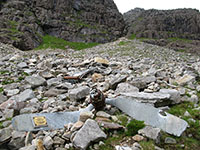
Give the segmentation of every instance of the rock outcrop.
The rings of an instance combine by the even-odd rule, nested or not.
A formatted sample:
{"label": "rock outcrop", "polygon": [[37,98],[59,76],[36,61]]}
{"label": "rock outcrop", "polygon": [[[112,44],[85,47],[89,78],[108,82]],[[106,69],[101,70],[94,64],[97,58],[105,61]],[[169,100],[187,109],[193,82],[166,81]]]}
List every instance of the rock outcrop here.
{"label": "rock outcrop", "polygon": [[103,43],[111,41],[121,36],[123,32],[124,27],[124,23],[123,16],[119,12],[113,0],[96,0],[92,1],[88,0],[40,0],[41,1],[33,0],[4,0],[0,2],[0,42],[12,44],[16,47],[22,50],[29,50],[34,48],[40,45],[42,41],[42,36],[46,35],[46,34],[64,39],[68,41],[81,42],[94,42]]}
{"label": "rock outcrop", "polygon": [[150,9],[152,10],[147,10],[136,8],[124,14],[124,18],[126,23],[126,27],[124,32],[130,37],[131,36],[134,38],[143,38],[142,40],[147,43],[161,46],[165,46],[181,52],[200,53],[200,47],[199,49],[200,43],[200,14],[198,10],[192,9],[187,9],[165,10],[158,10]]}
{"label": "rock outcrop", "polygon": [[186,9],[164,10],[157,10],[153,9],[147,10],[136,8],[124,14],[124,18],[127,25],[126,28],[127,35],[136,34],[136,37],[153,38],[162,39],[178,37],[178,38],[182,38],[194,40],[200,40],[200,14],[198,10],[192,9]]}

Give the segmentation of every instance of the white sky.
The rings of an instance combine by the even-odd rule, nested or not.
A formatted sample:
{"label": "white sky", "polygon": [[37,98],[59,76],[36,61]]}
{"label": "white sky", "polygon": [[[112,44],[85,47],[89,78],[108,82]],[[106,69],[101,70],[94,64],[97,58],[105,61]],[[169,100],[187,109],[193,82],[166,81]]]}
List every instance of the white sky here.
{"label": "white sky", "polygon": [[158,9],[168,9],[185,8],[195,8],[199,10],[200,10],[200,0],[114,0],[114,1],[118,8],[121,13],[123,13],[135,8],[136,7],[147,9],[153,9],[151,8]]}

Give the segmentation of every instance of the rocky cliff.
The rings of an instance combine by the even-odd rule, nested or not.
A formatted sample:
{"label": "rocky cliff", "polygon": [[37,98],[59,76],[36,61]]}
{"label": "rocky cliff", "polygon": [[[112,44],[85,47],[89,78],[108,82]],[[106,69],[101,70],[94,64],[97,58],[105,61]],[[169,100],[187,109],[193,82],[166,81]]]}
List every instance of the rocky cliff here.
{"label": "rocky cliff", "polygon": [[187,9],[165,10],[155,10],[153,9],[149,10],[145,10],[140,8],[136,8],[124,14],[124,18],[126,23],[125,33],[130,36],[137,38],[143,38],[143,41],[149,43],[167,47],[178,51],[185,52],[200,53],[200,47],[199,49],[200,41],[200,14],[198,10],[192,9]]}
{"label": "rocky cliff", "polygon": [[68,41],[83,42],[95,42],[104,43],[115,39],[121,36],[124,28],[124,23],[123,16],[119,12],[113,0],[70,0],[39,0],[2,0],[0,3],[0,41],[5,43],[9,43],[22,50],[27,50],[32,49],[40,45],[42,41],[42,36],[46,34],[62,38]]}
{"label": "rocky cliff", "polygon": [[159,38],[157,39],[166,38],[171,38],[176,37],[189,39],[196,40],[200,40],[200,14],[198,10],[192,9],[187,9],[165,10],[156,10],[152,9],[150,10],[146,10],[138,8],[136,8],[124,14],[124,18],[127,25],[126,27],[126,31],[128,35],[134,34],[138,37],[153,38]]}

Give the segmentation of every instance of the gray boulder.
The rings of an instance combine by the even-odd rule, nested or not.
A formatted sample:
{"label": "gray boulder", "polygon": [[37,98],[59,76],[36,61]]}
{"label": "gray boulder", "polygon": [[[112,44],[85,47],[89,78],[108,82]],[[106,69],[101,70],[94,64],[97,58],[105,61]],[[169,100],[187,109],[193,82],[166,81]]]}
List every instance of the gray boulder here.
{"label": "gray boulder", "polygon": [[20,149],[20,148],[25,146],[25,144],[24,140],[25,142],[26,132],[23,132],[13,131],[12,135],[12,139],[11,140],[8,144],[8,147],[12,149],[12,150],[16,150]]}
{"label": "gray boulder", "polygon": [[114,91],[117,93],[124,93],[135,92],[139,92],[139,89],[136,87],[128,83],[120,83],[119,85],[118,83],[117,89]]}
{"label": "gray boulder", "polygon": [[83,86],[76,88],[69,91],[69,96],[71,100],[80,100],[84,98],[88,95],[89,95],[89,92],[90,90],[88,86]]}
{"label": "gray boulder", "polygon": [[101,130],[96,121],[89,119],[85,122],[85,123],[83,127],[79,130],[73,139],[73,141],[72,141],[75,147],[80,149],[84,150],[88,147],[90,143],[95,141],[96,142],[100,141],[101,140],[106,138],[107,137],[105,133]]}
{"label": "gray boulder", "polygon": [[144,76],[146,77],[142,77],[134,78],[130,83],[134,86],[135,86],[140,89],[145,89],[149,83],[155,82],[156,81],[156,77],[154,76]]}
{"label": "gray boulder", "polygon": [[120,93],[123,95],[129,97],[131,97],[138,101],[145,103],[149,103],[155,105],[156,107],[165,106],[171,104],[172,101],[170,99],[170,95],[168,94],[156,92],[154,93],[136,92],[132,92],[130,93]]}
{"label": "gray boulder", "polygon": [[0,130],[0,143],[2,143],[6,142],[12,137],[12,133],[13,129],[10,127],[6,127],[8,128],[4,128]]}
{"label": "gray boulder", "polygon": [[156,141],[156,143],[159,143],[160,142],[161,134],[161,130],[158,128],[154,128],[150,126],[146,126],[146,127],[138,131],[139,134],[143,134],[142,135],[147,137]]}
{"label": "gray boulder", "polygon": [[36,87],[44,85],[46,82],[47,81],[43,78],[39,76],[29,76],[25,78],[25,82],[26,81],[33,87],[31,88],[36,88]]}
{"label": "gray boulder", "polygon": [[174,89],[162,89],[158,92],[166,94],[170,94],[170,100],[174,101],[171,103],[175,104],[180,103],[181,99],[180,94],[180,92]]}
{"label": "gray boulder", "polygon": [[4,93],[0,93],[0,104],[6,101],[7,101],[7,97],[2,94]]}

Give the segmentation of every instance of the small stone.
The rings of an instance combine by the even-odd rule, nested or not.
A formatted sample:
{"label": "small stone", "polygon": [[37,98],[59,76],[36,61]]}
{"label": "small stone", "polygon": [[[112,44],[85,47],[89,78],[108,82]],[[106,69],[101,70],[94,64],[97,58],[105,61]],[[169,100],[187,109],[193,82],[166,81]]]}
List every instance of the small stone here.
{"label": "small stone", "polygon": [[44,142],[43,143],[47,150],[48,149],[52,149],[54,141],[53,140],[50,136],[48,136],[44,138]]}
{"label": "small stone", "polygon": [[76,111],[77,109],[75,106],[71,105],[69,107],[70,112],[71,111]]}
{"label": "small stone", "polygon": [[18,102],[24,102],[33,98],[35,98],[35,94],[34,93],[31,89],[28,89],[22,92],[18,95],[17,96]]}
{"label": "small stone", "polygon": [[100,57],[95,57],[94,60],[94,62],[106,65],[109,65],[109,61]]}
{"label": "small stone", "polygon": [[132,150],[142,150],[143,149],[139,143],[135,142],[132,146],[132,148],[131,146]]}
{"label": "small stone", "polygon": [[133,136],[132,139],[137,142],[143,141],[145,138],[143,136],[136,134],[138,135]]}
{"label": "small stone", "polygon": [[21,91],[18,89],[15,89],[11,90],[6,90],[5,92],[7,96],[12,96],[17,94]]}
{"label": "small stone", "polygon": [[13,121],[8,120],[6,122],[5,120],[2,124],[4,128],[9,126],[12,122]]}
{"label": "small stone", "polygon": [[36,144],[37,150],[45,150],[43,143],[44,142],[40,139],[38,139]]}
{"label": "small stone", "polygon": [[199,84],[196,88],[197,91],[200,92],[200,86]]}
{"label": "small stone", "polygon": [[[24,147],[23,147],[18,150],[35,150],[36,148],[36,146],[32,145]],[[39,149],[38,148],[38,150],[39,150]]]}
{"label": "small stone", "polygon": [[164,149],[157,146],[154,146],[155,150],[164,150]]}
{"label": "small stone", "polygon": [[12,134],[12,138],[10,142],[8,144],[9,147],[16,147],[14,148],[18,149],[25,146],[25,142],[23,141],[25,141],[26,133],[25,132],[13,131]]}
{"label": "small stone", "polygon": [[84,98],[88,95],[89,95],[89,92],[90,90],[88,86],[81,86],[83,87],[79,87],[75,89],[70,90],[69,92],[69,96],[70,100],[80,100]]}
{"label": "small stone", "polygon": [[195,81],[195,77],[190,75],[186,75],[188,74],[184,75],[185,76],[178,78],[180,79],[176,79],[176,81],[178,84],[183,86],[190,82],[191,82]]}
{"label": "small stone", "polygon": [[118,85],[115,91],[117,93],[124,93],[135,92],[139,92],[139,89],[136,87],[128,83],[122,83],[118,84]]}
{"label": "small stone", "polygon": [[76,122],[72,127],[71,130],[73,132],[81,128],[82,127],[84,123],[81,121]]}
{"label": "small stone", "polygon": [[47,80],[47,83],[48,87],[57,86],[61,83],[61,79],[59,78],[54,78]]}
{"label": "small stone", "polygon": [[57,145],[64,145],[65,141],[65,140],[57,136],[56,135],[53,139],[53,143]]}
{"label": "small stone", "polygon": [[101,121],[106,122],[111,122],[111,120],[107,118],[101,117],[97,117],[94,119],[98,122],[103,122]]}
{"label": "small stone", "polygon": [[37,88],[36,87],[44,85],[46,82],[47,81],[43,78],[39,76],[29,76],[25,78],[25,82],[26,80],[33,88]]}
{"label": "small stone", "polygon": [[184,116],[189,117],[191,117],[191,115],[187,110],[184,114]]}
{"label": "small stone", "polygon": [[121,146],[117,145],[116,147],[115,145],[115,150],[131,150],[133,149],[127,146]]}
{"label": "small stone", "polygon": [[79,148],[84,150],[88,147],[91,142],[95,141],[97,142],[101,140],[106,138],[107,137],[105,133],[100,129],[96,121],[89,119],[85,122],[85,123],[83,127],[78,131],[73,139],[73,143],[76,148]]}
{"label": "small stone", "polygon": [[97,118],[98,117],[110,118],[112,116],[107,113],[103,111],[98,111],[96,114]]}
{"label": "small stone", "polygon": [[12,137],[12,133],[13,129],[11,127],[7,127],[7,128],[0,129],[0,143],[3,143],[10,139]]}
{"label": "small stone", "polygon": [[94,115],[91,111],[84,111],[86,112],[81,112],[80,114],[79,121],[85,122],[87,119],[91,119],[95,116]]}
{"label": "small stone", "polygon": [[28,66],[27,63],[23,62],[22,62],[18,64],[17,67],[22,68],[26,68]]}
{"label": "small stone", "polygon": [[92,75],[92,80],[93,82],[102,81],[103,80],[103,76],[101,74],[95,73]]}
{"label": "small stone", "polygon": [[52,88],[50,89],[44,93],[44,96],[47,97],[55,97],[61,94],[67,93],[67,90],[64,90]]}
{"label": "small stone", "polygon": [[155,82],[156,81],[156,77],[154,76],[148,76],[144,77],[138,77],[133,79],[130,83],[134,86],[140,89],[145,89],[149,83]]}
{"label": "small stone", "polygon": [[158,128],[154,128],[150,126],[146,126],[146,127],[138,131],[139,134],[143,134],[142,135],[147,137],[156,141],[156,143],[159,143],[160,141],[161,134],[161,130]]}
{"label": "small stone", "polygon": [[4,114],[4,117],[7,119],[15,117],[14,116],[14,112],[15,114],[14,109],[7,109]]}
{"label": "small stone", "polygon": [[126,75],[120,75],[122,76],[117,76],[113,78],[110,82],[110,88],[114,90],[117,88],[118,84],[119,84],[126,81],[127,77]]}
{"label": "small stone", "polygon": [[124,127],[116,123],[112,122],[98,121],[97,122],[101,125],[99,126],[106,128],[104,129],[116,130],[120,130],[124,128]]}
{"label": "small stone", "polygon": [[190,101],[197,104],[199,100],[198,96],[193,94],[189,99],[189,101]]}
{"label": "small stone", "polygon": [[66,140],[70,140],[72,134],[69,130],[68,132],[66,132],[63,134],[62,138]]}
{"label": "small stone", "polygon": [[115,116],[111,116],[111,119],[115,122],[119,121],[117,120],[119,119]]}
{"label": "small stone", "polygon": [[55,76],[48,71],[49,70],[44,70],[43,72],[42,70],[39,74],[40,76],[46,79],[49,79],[54,77]]}
{"label": "small stone", "polygon": [[165,143],[168,144],[176,144],[177,143],[176,140],[170,137],[166,137],[165,139]]}
{"label": "small stone", "polygon": [[6,101],[7,101],[7,97],[2,94],[4,93],[0,93],[0,104]]}

